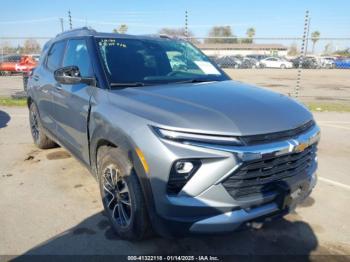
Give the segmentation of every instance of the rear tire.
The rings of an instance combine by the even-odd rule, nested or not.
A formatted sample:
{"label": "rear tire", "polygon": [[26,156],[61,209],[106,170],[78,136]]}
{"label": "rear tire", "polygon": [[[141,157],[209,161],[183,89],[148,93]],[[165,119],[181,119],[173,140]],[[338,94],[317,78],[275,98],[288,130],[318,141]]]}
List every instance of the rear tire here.
{"label": "rear tire", "polygon": [[31,103],[29,109],[29,116],[31,133],[33,138],[34,144],[41,149],[47,149],[52,148],[57,146],[57,144],[46,135],[45,132],[44,128],[42,126],[40,119],[39,112],[35,103]]}
{"label": "rear tire", "polygon": [[285,64],[281,64],[280,68],[282,69],[286,69],[286,65]]}
{"label": "rear tire", "polygon": [[121,238],[129,240],[140,240],[147,237],[151,232],[146,205],[138,178],[126,154],[118,148],[107,146],[103,146],[98,149],[97,159],[98,177],[101,196],[105,211],[107,215],[111,225],[114,230]]}

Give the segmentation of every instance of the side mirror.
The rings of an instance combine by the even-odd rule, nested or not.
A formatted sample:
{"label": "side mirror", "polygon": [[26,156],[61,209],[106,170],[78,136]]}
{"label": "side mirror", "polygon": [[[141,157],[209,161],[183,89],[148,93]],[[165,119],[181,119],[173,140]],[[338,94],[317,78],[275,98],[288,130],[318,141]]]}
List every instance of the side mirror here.
{"label": "side mirror", "polygon": [[55,80],[61,84],[74,85],[74,84],[85,83],[85,84],[95,86],[96,84],[96,79],[93,77],[81,77],[80,71],[78,67],[76,66],[68,66],[61,68],[57,69],[54,73]]}

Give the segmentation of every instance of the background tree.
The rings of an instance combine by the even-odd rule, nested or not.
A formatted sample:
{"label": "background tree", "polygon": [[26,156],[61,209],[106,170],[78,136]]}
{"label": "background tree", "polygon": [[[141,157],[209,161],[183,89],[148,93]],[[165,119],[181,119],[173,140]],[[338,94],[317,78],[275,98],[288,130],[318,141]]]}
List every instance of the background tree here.
{"label": "background tree", "polygon": [[113,33],[125,34],[128,30],[128,26],[125,24],[121,24],[118,28],[114,29],[113,28]]}
{"label": "background tree", "polygon": [[20,52],[24,54],[31,54],[40,53],[41,49],[41,47],[38,41],[34,39],[26,39],[24,43],[22,48],[19,49],[21,49]]}
{"label": "background tree", "polygon": [[333,44],[331,43],[327,43],[324,48],[323,54],[326,55],[331,55],[333,51]]}
{"label": "background tree", "polygon": [[[13,47],[9,41],[4,41],[0,43],[0,55],[14,54],[17,51],[15,47]],[[0,60],[1,62],[1,58]]]}
{"label": "background tree", "polygon": [[350,57],[350,48],[342,50],[339,50],[333,53],[336,55],[338,55],[344,57]]}
{"label": "background tree", "polygon": [[[161,34],[176,37],[186,37],[186,32],[185,28],[181,27],[183,28],[163,28],[158,31],[159,34]],[[194,34],[190,31],[187,32],[188,37],[194,37]]]}
{"label": "background tree", "polygon": [[246,43],[253,43],[253,39],[255,35],[256,32],[254,28],[252,27],[250,28],[248,28],[246,32],[246,34],[248,38],[246,39],[245,40]]}
{"label": "background tree", "polygon": [[291,56],[297,56],[299,53],[299,49],[298,51],[297,45],[296,43],[292,43],[288,51],[288,55]]}
{"label": "background tree", "polygon": [[210,38],[205,39],[206,44],[207,43],[237,43],[237,39],[235,35],[234,35],[230,26],[214,26],[209,32],[208,36],[212,38]]}
{"label": "background tree", "polygon": [[314,53],[315,47],[316,44],[320,37],[320,33],[319,31],[315,31],[311,33],[311,39],[313,43],[312,49],[312,53]]}

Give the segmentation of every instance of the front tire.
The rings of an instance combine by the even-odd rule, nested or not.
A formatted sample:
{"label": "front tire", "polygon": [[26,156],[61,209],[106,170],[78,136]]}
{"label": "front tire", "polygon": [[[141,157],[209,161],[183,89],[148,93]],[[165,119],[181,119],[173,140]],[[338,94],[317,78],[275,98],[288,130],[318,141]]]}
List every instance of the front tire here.
{"label": "front tire", "polygon": [[99,184],[101,196],[105,211],[113,229],[121,238],[131,240],[139,240],[146,237],[150,231],[148,215],[141,187],[136,174],[126,154],[118,148],[103,146],[98,151],[97,159]]}
{"label": "front tire", "polygon": [[57,146],[58,145],[47,136],[43,127],[42,126],[40,119],[39,112],[35,103],[34,102],[30,104],[29,111],[30,128],[34,143],[38,148],[43,149],[47,149],[52,148]]}

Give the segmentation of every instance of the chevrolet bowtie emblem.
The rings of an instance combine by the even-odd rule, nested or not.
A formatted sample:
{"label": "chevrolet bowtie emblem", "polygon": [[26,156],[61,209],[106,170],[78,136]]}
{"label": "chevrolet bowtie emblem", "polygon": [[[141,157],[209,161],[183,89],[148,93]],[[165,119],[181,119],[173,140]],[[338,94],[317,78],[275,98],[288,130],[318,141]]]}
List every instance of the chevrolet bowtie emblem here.
{"label": "chevrolet bowtie emblem", "polygon": [[303,143],[301,144],[300,144],[296,146],[295,147],[294,151],[297,152],[301,152],[305,150],[308,146],[308,144],[307,143]]}

